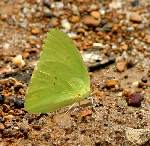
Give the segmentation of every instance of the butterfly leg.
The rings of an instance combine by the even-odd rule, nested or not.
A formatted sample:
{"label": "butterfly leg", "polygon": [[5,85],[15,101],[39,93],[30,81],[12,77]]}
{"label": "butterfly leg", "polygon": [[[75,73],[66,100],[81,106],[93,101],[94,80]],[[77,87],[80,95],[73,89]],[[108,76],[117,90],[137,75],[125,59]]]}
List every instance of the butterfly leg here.
{"label": "butterfly leg", "polygon": [[[68,112],[75,108],[76,106],[77,108],[77,103],[74,103],[70,106],[69,106],[68,110],[64,113],[67,114],[68,114]],[[79,106],[80,108],[80,104],[78,102]]]}

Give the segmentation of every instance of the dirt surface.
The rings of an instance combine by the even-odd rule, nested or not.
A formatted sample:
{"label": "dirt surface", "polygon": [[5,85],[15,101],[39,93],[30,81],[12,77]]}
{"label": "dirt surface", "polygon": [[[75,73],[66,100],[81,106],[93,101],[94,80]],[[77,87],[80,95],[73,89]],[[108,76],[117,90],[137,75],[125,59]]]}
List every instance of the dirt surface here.
{"label": "dirt surface", "polygon": [[[0,3],[0,146],[150,146],[150,1],[148,0],[90,0],[66,0],[62,1],[46,0],[1,0]],[[71,109],[68,107],[63,108],[55,112],[46,114],[30,114],[24,110],[24,101],[26,89],[34,68],[37,63],[42,48],[41,46],[46,33],[51,28],[58,28],[67,33],[74,41],[83,56],[84,60],[88,67],[91,78],[91,97],[73,105]]]}

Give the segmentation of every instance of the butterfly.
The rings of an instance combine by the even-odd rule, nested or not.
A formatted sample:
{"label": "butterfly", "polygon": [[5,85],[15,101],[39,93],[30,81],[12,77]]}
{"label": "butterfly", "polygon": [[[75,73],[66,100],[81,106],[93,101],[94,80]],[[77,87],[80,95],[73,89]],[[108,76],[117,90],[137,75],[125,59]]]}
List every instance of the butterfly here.
{"label": "butterfly", "polygon": [[61,31],[57,29],[51,29],[47,34],[47,36],[43,44],[43,50],[41,54],[37,65],[34,70],[26,93],[25,100],[25,110],[32,113],[43,113],[52,112],[58,109],[74,103],[78,102],[88,96],[90,92],[90,79],[87,68],[84,63],[79,51],[78,50],[71,39],[70,39],[68,35]]}

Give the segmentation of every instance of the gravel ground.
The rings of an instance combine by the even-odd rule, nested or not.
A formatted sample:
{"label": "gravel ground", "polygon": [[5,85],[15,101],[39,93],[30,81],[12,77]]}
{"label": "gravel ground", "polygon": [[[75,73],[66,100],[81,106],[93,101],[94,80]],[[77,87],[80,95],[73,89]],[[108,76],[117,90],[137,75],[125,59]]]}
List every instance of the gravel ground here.
{"label": "gravel ground", "polygon": [[[150,0],[82,0],[64,0],[60,1],[54,0],[1,0],[0,3],[0,146],[150,146]],[[51,28],[59,28],[68,34],[74,41],[81,53],[86,64],[89,69],[89,73],[91,78],[91,96],[79,103],[74,104],[70,110],[66,107],[52,113],[42,114],[31,114],[24,110],[24,100],[27,86],[34,68],[37,63],[42,48],[41,46],[46,33]]]}

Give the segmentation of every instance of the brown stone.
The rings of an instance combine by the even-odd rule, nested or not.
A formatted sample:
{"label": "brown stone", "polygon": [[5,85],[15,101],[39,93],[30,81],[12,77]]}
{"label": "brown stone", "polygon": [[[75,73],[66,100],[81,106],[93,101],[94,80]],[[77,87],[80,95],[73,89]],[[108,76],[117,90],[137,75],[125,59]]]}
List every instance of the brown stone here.
{"label": "brown stone", "polygon": [[111,88],[116,87],[114,86],[118,85],[118,83],[119,83],[117,79],[110,79],[106,80],[106,87]]}
{"label": "brown stone", "polygon": [[100,19],[100,13],[97,11],[93,11],[89,14],[92,14],[90,15],[97,19]]}
{"label": "brown stone", "polygon": [[121,49],[127,51],[128,47],[128,45],[126,44],[122,44],[121,47]]}
{"label": "brown stone", "polygon": [[145,42],[150,43],[150,34],[147,34],[144,39],[145,39]]}
{"label": "brown stone", "polygon": [[133,12],[132,14],[131,12],[130,19],[131,21],[139,23],[143,20],[142,19],[141,15],[135,12]]}
{"label": "brown stone", "polygon": [[7,121],[11,122],[14,117],[13,115],[6,115],[8,116],[4,116],[5,123],[6,121],[9,122]]}
{"label": "brown stone", "polygon": [[80,19],[79,16],[72,16],[70,19],[70,21],[74,23],[79,22]]}
{"label": "brown stone", "polygon": [[58,26],[59,24],[59,22],[57,18],[52,18],[50,21],[51,26],[54,27]]}
{"label": "brown stone", "polygon": [[138,93],[136,93],[136,92],[131,94],[126,98],[128,99],[126,99],[129,106],[138,107],[141,105],[141,102],[143,98],[142,94]]}
{"label": "brown stone", "polygon": [[117,63],[116,66],[118,72],[123,72],[125,70],[127,62],[126,64],[126,61],[121,61]]}
{"label": "brown stone", "polygon": [[1,122],[0,125],[0,132],[2,129],[3,131],[5,127],[4,126]]}
{"label": "brown stone", "polygon": [[40,33],[40,29],[38,28],[34,28],[31,30],[32,34],[36,35]]}
{"label": "brown stone", "polygon": [[100,19],[95,19],[94,17],[90,16],[86,16],[83,18],[83,22],[85,25],[92,26],[98,26],[100,22]]}
{"label": "brown stone", "polygon": [[88,116],[92,115],[92,110],[88,109],[85,109],[80,112],[82,117]]}

